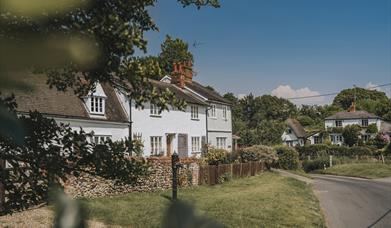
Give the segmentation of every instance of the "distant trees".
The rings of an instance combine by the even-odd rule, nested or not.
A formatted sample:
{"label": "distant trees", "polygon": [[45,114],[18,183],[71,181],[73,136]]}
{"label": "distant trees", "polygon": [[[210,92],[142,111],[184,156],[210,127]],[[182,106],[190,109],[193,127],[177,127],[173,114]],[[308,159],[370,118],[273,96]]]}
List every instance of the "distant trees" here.
{"label": "distant trees", "polygon": [[232,102],[233,106],[232,110],[233,120],[233,132],[241,137],[240,142],[241,146],[250,146],[259,144],[268,145],[275,145],[281,143],[281,136],[285,128],[285,120],[289,117],[297,115],[297,109],[294,104],[285,99],[274,97],[276,96],[265,95],[257,97],[251,94],[241,99],[236,98],[232,93],[228,93],[223,96]]}
{"label": "distant trees", "polygon": [[341,108],[344,110],[348,109],[354,100],[354,97],[356,97],[356,108],[359,110],[365,110],[369,112],[373,113],[381,117],[386,120],[391,121],[391,99],[388,98],[385,93],[380,91],[374,90],[370,90],[362,88],[353,88],[347,89],[341,91],[334,99],[332,105]]}

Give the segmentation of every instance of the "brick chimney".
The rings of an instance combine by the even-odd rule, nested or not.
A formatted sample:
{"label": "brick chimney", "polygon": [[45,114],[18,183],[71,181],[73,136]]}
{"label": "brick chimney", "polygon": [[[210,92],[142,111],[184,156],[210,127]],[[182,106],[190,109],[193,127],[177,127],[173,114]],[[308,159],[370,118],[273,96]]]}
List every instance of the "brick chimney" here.
{"label": "brick chimney", "polygon": [[185,74],[183,66],[183,64],[179,63],[174,63],[173,66],[173,72],[171,73],[172,79],[171,78],[171,83],[176,85],[183,89],[185,88],[185,80],[186,82]]}
{"label": "brick chimney", "polygon": [[171,73],[172,79],[171,78],[171,83],[176,85],[183,89],[184,88],[185,88],[186,83],[192,83],[193,74],[192,67],[192,62],[190,61],[185,61],[187,62],[178,63],[174,63],[173,66],[173,72]]}
{"label": "brick chimney", "polygon": [[347,111],[350,112],[355,112],[356,110],[356,105],[354,101],[353,101],[351,105],[348,109]]}

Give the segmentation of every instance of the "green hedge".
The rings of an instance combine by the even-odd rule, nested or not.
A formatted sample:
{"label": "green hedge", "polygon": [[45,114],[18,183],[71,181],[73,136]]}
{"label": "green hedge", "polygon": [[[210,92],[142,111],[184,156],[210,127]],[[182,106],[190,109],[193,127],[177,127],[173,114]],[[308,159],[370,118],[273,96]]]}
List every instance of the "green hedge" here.
{"label": "green hedge", "polygon": [[299,155],[297,151],[293,148],[288,147],[284,146],[277,146],[279,147],[275,147],[277,153],[278,159],[278,167],[286,170],[295,170],[299,168]]}
{"label": "green hedge", "polygon": [[314,144],[316,145],[309,145],[301,147],[296,148],[299,153],[301,159],[306,159],[309,155],[310,157],[314,158],[331,155],[338,156],[370,156],[374,155],[377,151],[376,148],[367,146],[359,146],[351,147],[332,145],[318,144]]}
{"label": "green hedge", "polygon": [[240,162],[244,163],[252,161],[264,161],[268,168],[274,164],[278,159],[275,149],[271,147],[267,146],[259,145],[249,147],[240,149],[238,153],[238,156],[240,160]]}

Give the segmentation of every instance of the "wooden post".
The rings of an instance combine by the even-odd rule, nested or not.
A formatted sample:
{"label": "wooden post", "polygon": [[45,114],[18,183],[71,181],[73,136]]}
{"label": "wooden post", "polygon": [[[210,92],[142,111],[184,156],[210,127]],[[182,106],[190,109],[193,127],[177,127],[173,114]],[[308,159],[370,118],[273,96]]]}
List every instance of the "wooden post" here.
{"label": "wooden post", "polygon": [[381,154],[382,163],[384,164],[385,163],[384,156],[385,155]]}
{"label": "wooden post", "polygon": [[0,173],[1,177],[0,184],[0,216],[5,209],[4,205],[5,203],[5,187],[1,180],[3,180],[4,176],[5,176],[4,173],[6,164],[5,160],[0,159]]}
{"label": "wooden post", "polygon": [[330,167],[334,166],[332,164],[332,160],[333,156],[331,154],[330,156],[329,167]]}

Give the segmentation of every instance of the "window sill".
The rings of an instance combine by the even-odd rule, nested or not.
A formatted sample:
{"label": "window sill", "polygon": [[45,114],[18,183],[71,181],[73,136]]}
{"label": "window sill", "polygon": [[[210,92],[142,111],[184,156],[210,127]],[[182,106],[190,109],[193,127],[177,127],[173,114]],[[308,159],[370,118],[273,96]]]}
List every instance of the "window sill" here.
{"label": "window sill", "polygon": [[190,120],[195,121],[200,121],[199,117],[198,119],[193,118]]}
{"label": "window sill", "polygon": [[201,154],[201,151],[194,151],[192,152],[190,153],[192,154]]}
{"label": "window sill", "polygon": [[156,115],[150,114],[150,117],[157,118],[162,118],[162,115]]}

